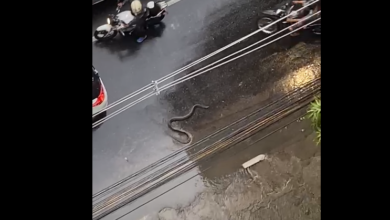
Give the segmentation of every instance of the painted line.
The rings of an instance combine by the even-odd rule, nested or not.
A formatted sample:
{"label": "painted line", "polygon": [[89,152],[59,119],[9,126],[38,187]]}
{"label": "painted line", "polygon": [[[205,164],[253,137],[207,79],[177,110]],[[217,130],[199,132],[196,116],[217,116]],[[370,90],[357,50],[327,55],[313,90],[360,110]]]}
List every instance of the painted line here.
{"label": "painted line", "polygon": [[[171,6],[176,3],[180,2],[182,0],[169,0],[171,1],[167,1],[167,5],[170,6]],[[92,37],[92,42],[96,42],[98,40],[96,38]]]}

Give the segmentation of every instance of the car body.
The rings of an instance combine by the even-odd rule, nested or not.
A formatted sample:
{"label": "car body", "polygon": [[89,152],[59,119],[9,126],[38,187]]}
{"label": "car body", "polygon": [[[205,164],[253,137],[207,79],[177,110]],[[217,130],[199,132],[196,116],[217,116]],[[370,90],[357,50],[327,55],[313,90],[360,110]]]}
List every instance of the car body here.
{"label": "car body", "polygon": [[105,114],[105,111],[103,111],[107,106],[108,105],[107,92],[102,80],[99,75],[97,70],[92,66],[92,103],[93,115],[101,111]]}

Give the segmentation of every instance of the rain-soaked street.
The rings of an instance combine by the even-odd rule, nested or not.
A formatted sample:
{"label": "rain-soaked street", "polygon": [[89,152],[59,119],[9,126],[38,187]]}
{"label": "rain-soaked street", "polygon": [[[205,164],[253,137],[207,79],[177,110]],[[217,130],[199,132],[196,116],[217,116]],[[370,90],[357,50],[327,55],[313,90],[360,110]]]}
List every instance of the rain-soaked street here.
{"label": "rain-soaked street", "polygon": [[[230,219],[251,219],[255,220],[262,219],[320,219],[320,148],[313,143],[314,135],[310,123],[300,117],[306,110],[302,109],[274,124],[234,147],[227,150],[211,160],[206,161],[183,175],[166,184],[102,219],[117,219],[130,220],[134,219],[151,220],[179,220],[186,219],[190,220],[213,219],[219,220]],[[242,163],[264,152],[267,156],[266,160],[257,164],[245,170],[239,167]]]}
{"label": "rain-soaked street", "polygon": [[[270,55],[296,46],[300,39],[285,38],[276,43],[221,67],[165,91],[158,96],[154,96],[138,104],[106,122],[93,132],[93,190],[94,194],[183,147],[172,140],[172,133],[167,128],[166,123],[171,117],[185,115],[193,105],[197,103],[210,106],[207,110],[200,109],[182,126],[193,134],[194,141],[199,140],[211,133],[227,125],[269,101],[270,97],[282,91],[286,86],[284,82],[280,84],[279,90],[275,88],[268,90],[274,83],[283,79],[288,73],[288,67],[270,62],[259,63]],[[163,19],[163,24],[149,31],[149,38],[139,45],[130,37],[117,36],[113,41],[105,43],[92,42],[93,52],[93,64],[97,69],[107,89],[109,103],[117,100],[149,83],[166,75],[256,30],[256,22],[261,11],[281,1],[251,0],[181,0],[168,7],[169,14]],[[180,216],[184,214],[173,208],[180,207],[184,208],[191,202],[196,194],[204,191],[210,183],[203,178],[206,172],[202,173],[181,185],[163,198],[154,200],[122,218],[135,220],[147,215],[149,219],[155,219],[159,215],[163,219],[203,219]],[[105,217],[104,219],[115,219],[198,173],[200,168],[196,167],[127,206]],[[93,6],[93,23],[92,32],[99,26],[106,23],[107,14],[114,13],[117,0],[107,0]],[[265,37],[259,34],[194,67],[201,67]],[[224,168],[217,172],[208,171],[208,178],[236,172],[242,160],[236,160],[227,165],[231,170]],[[318,53],[318,45],[304,45],[305,50],[297,49],[302,56]],[[287,54],[286,57],[297,62],[297,68],[304,66],[314,60],[308,59],[300,59]],[[243,151],[243,158],[250,159],[254,154]],[[245,175],[244,179],[248,177],[246,173],[237,173],[231,175]],[[160,209],[172,206],[165,210],[158,214]],[[118,108],[113,108],[107,112],[109,114]],[[190,73],[187,71],[174,78]],[[220,216],[212,219],[225,219]],[[183,152],[179,156],[191,153]]]}

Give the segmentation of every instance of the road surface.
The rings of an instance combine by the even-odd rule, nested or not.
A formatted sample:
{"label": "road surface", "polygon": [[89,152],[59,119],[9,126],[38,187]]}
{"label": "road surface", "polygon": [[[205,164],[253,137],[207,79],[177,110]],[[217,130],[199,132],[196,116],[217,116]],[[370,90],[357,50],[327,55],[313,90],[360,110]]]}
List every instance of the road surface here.
{"label": "road surface", "polygon": [[[166,127],[166,121],[171,117],[186,114],[191,107],[197,103],[209,105],[211,110],[201,111],[193,116],[192,120],[198,122],[214,121],[222,116],[221,111],[240,98],[251,97],[255,95],[264,87],[281,77],[282,73],[264,74],[259,73],[261,66],[257,63],[261,58],[294,45],[296,40],[286,39],[242,58],[169,90],[156,97],[150,98],[106,122],[93,132],[93,193],[97,192],[184,146],[174,143],[170,135],[174,135]],[[107,89],[109,102],[113,102],[155,80],[172,72],[256,30],[256,23],[260,13],[264,9],[275,4],[275,1],[233,0],[181,0],[170,6],[163,25],[151,31],[147,40],[138,45],[131,37],[118,36],[113,41],[106,43],[92,42],[93,52],[93,64],[99,72]],[[107,14],[113,13],[116,6],[116,0],[107,0],[93,7],[93,19],[92,32],[99,26],[106,22]],[[242,48],[264,37],[259,34],[233,47],[197,66],[199,68],[238,49]],[[193,136],[198,139],[207,134]],[[108,115],[116,109],[108,110]],[[192,126],[191,130],[197,130],[196,126]],[[217,124],[213,129],[219,129]],[[242,83],[249,79],[249,83]]]}
{"label": "road surface", "polygon": [[[196,141],[239,117],[232,113],[242,112],[241,117],[244,113],[243,109],[262,100],[267,103],[272,94],[265,96],[259,96],[260,92],[271,86],[286,74],[286,68],[267,68],[268,64],[258,62],[274,52],[284,51],[300,40],[287,38],[265,48],[168,90],[139,104],[108,121],[93,133],[93,194],[184,146],[173,142],[165,123],[170,117],[184,115],[196,103],[209,105],[211,109],[198,111],[183,127],[192,132]],[[263,1],[245,0],[241,1],[225,0],[180,0],[168,8],[169,13],[164,20],[165,26],[150,33],[148,38],[143,44],[136,44],[132,38],[119,36],[111,42],[104,44],[93,42],[93,64],[98,70],[105,84],[110,103],[171,72],[234,41],[257,29],[256,22],[262,10],[276,3],[271,1]],[[226,152],[231,156],[219,156],[220,166],[192,179],[164,196],[140,208],[128,215],[123,216],[122,220],[137,219],[147,215],[144,219],[155,219],[158,211],[164,207],[174,207],[189,203],[194,199],[194,195],[205,189],[204,177],[208,178],[229,173],[227,169],[236,170],[241,163],[260,152],[240,152],[245,156],[239,156],[236,149],[233,153]],[[116,219],[175,185],[185,180],[198,172],[198,168],[195,168],[128,205],[104,218],[104,220]],[[116,0],[108,0],[93,6],[93,32],[96,27],[105,23],[107,14],[114,12]],[[259,34],[197,66],[199,68],[238,49],[242,48],[264,37]],[[311,54],[311,50],[307,53],[301,53],[303,57]],[[111,109],[109,114],[116,109]],[[235,157],[234,163],[230,162]]]}
{"label": "road surface", "polygon": [[[132,38],[119,36],[111,42],[105,44],[92,42],[93,52],[93,64],[99,72],[107,89],[109,102],[112,102],[173,71],[238,39],[256,29],[256,21],[261,8],[258,1],[243,0],[239,2],[231,0],[181,0],[168,8],[169,13],[164,20],[164,27],[151,33],[146,41],[141,44],[136,44]],[[106,122],[93,133],[93,189],[94,193],[121,179],[177,149],[182,146],[173,143],[171,137],[167,135],[165,121],[174,114],[185,114],[191,106],[197,97],[196,92],[202,91],[202,85],[196,88],[191,88],[194,95],[188,94],[184,97],[175,97],[164,94],[159,97],[153,97]],[[100,25],[105,23],[107,14],[113,13],[117,2],[113,0],[106,1],[93,6],[93,23],[92,32]],[[245,58],[229,66],[240,66],[245,70],[250,59]],[[256,36],[251,39],[231,49],[241,48],[256,40]],[[214,81],[219,78],[214,74],[206,80]],[[231,50],[229,50],[207,62],[215,60],[220,56],[228,54]],[[216,99],[212,95],[204,94],[209,100]],[[179,88],[177,93],[184,93],[187,89]],[[111,109],[108,114],[115,110]]]}

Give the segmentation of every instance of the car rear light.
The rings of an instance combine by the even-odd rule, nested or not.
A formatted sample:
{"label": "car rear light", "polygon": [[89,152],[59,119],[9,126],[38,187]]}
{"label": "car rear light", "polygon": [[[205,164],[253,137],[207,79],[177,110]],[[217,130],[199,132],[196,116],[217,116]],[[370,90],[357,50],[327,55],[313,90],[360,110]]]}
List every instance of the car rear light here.
{"label": "car rear light", "polygon": [[97,98],[96,102],[94,104],[93,102],[93,107],[100,105],[103,101],[104,101],[105,97],[103,86],[100,87],[100,92],[98,97]]}

